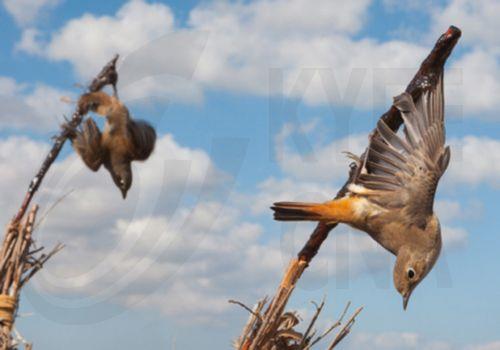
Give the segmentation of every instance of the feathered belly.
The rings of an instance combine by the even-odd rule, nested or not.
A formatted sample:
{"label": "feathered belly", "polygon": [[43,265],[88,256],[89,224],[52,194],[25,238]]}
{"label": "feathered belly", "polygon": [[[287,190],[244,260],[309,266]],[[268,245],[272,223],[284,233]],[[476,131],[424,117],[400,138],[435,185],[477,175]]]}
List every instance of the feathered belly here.
{"label": "feathered belly", "polygon": [[102,142],[103,148],[107,149],[109,153],[117,155],[125,155],[129,154],[132,147],[132,145],[129,139],[126,134],[122,133],[118,133],[107,133],[103,134],[103,138]]}

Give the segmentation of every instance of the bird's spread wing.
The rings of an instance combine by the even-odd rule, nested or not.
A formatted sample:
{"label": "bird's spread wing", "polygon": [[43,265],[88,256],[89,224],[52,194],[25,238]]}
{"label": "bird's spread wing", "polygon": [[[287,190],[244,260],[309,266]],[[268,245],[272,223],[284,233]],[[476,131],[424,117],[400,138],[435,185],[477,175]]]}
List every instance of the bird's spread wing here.
{"label": "bird's spread wing", "polygon": [[134,145],[134,151],[130,156],[132,160],[145,160],[149,157],[153,150],[155,145],[156,139],[156,133],[154,128],[150,124],[145,121],[139,120],[130,120],[128,124],[128,130],[132,141]]}
{"label": "bird's spread wing", "polygon": [[403,138],[391,130],[381,118],[377,125],[377,131],[371,139],[370,143],[361,160],[361,168],[353,182],[363,187],[366,195],[373,196],[374,200],[385,206],[395,206],[404,207],[407,213],[420,225],[425,225],[424,220],[432,213],[434,197],[438,182],[448,165],[450,157],[449,147],[445,147],[444,107],[442,76],[434,89],[423,94],[416,104],[407,92],[394,98],[394,105],[400,112],[404,121]]}
{"label": "bird's spread wing", "polygon": [[103,162],[105,152],[101,145],[101,133],[93,118],[88,118],[83,124],[82,128],[77,132],[76,136],[73,140],[73,146],[75,150],[80,156],[86,165],[93,171],[97,171]]}

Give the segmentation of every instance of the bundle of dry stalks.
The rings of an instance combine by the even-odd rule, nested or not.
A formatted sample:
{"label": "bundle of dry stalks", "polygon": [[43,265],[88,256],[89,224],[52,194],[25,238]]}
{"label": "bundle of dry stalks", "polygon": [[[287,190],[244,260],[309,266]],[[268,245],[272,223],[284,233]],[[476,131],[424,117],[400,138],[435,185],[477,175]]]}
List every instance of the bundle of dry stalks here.
{"label": "bundle of dry stalks", "polygon": [[[363,308],[358,308],[344,324],[343,321],[351,304],[350,301],[346,306],[337,321],[332,324],[326,329],[322,333],[318,334],[315,328],[316,323],[325,305],[324,301],[319,304],[312,302],[316,309],[304,332],[296,330],[300,326],[301,320],[296,312],[281,312],[279,318],[272,319],[272,325],[270,318],[261,314],[263,308],[267,303],[267,299],[260,300],[253,310],[239,302],[233,301],[229,301],[241,306],[250,312],[250,316],[241,336],[233,344],[234,348],[240,350],[256,349],[269,350],[312,350],[318,344],[329,336],[335,333],[326,349],[330,350],[335,348],[350,332],[356,318]],[[276,331],[266,333],[265,329],[275,329]],[[252,344],[248,339],[253,339]],[[259,347],[256,347],[257,342]]]}
{"label": "bundle of dry stalks", "polygon": [[[310,236],[308,240],[296,257],[291,261],[273,298],[263,313],[262,310],[267,303],[263,301],[259,302],[256,307],[236,343],[236,348],[243,350],[260,350],[309,349],[303,345],[301,340],[298,345],[292,342],[290,346],[281,346],[277,342],[280,337],[281,321],[285,315],[290,314],[284,311],[296,284],[306,268],[311,262],[330,233],[337,225],[320,222]],[[405,90],[410,94],[414,100],[418,100],[424,92],[435,87],[444,69],[444,64],[461,36],[461,32],[458,28],[451,26],[438,40],[430,53],[422,63],[418,71]],[[397,131],[403,122],[401,115],[395,107],[391,107],[388,111],[380,116],[393,131]],[[337,194],[336,198],[341,198],[346,194],[347,186],[355,172],[355,165],[352,165],[348,180]],[[359,313],[360,309],[354,313],[354,317]],[[339,341],[344,338],[346,334],[341,337]],[[326,349],[333,349],[332,345]],[[372,133],[377,133],[376,128]],[[339,343],[337,341],[333,346]]]}
{"label": "bundle of dry stalks", "polygon": [[[33,236],[38,206],[34,205],[26,216],[27,211],[33,198],[49,169],[59,154],[65,142],[71,134],[75,132],[83,120],[83,114],[77,109],[70,120],[63,125],[59,134],[55,137],[52,147],[42,164],[39,170],[30,183],[22,204],[16,215],[7,226],[0,254],[0,285],[1,289],[0,298],[0,350],[16,350],[20,345],[24,345],[25,349],[31,349],[32,345],[25,340],[14,328],[21,290],[26,284],[44,265],[51,257],[63,248],[63,244],[58,244],[47,254],[43,252],[43,247],[37,248]],[[101,71],[89,86],[88,91],[92,92],[97,91],[109,84],[114,88],[117,81],[116,63],[119,56],[115,56]]]}
{"label": "bundle of dry stalks", "polygon": [[[11,336],[20,294],[22,288],[44,265],[51,257],[63,248],[63,244],[58,244],[47,254],[43,253],[43,247],[37,248],[32,237],[38,208],[35,204],[24,220],[18,221],[12,221],[7,227],[0,255],[0,278],[2,290],[0,296],[0,318],[2,326],[2,330],[0,339],[1,349],[10,349],[15,348],[24,340],[19,336]],[[32,346],[28,344],[28,349]]]}

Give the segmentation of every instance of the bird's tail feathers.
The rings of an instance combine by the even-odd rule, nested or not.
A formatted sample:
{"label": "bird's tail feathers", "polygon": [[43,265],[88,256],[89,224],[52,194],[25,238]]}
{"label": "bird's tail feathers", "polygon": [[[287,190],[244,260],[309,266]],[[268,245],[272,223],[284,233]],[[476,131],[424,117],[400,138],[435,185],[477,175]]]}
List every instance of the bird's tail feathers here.
{"label": "bird's tail feathers", "polygon": [[328,207],[324,204],[316,203],[290,202],[276,202],[271,208],[274,212],[274,219],[280,221],[319,221],[328,220],[327,212]]}

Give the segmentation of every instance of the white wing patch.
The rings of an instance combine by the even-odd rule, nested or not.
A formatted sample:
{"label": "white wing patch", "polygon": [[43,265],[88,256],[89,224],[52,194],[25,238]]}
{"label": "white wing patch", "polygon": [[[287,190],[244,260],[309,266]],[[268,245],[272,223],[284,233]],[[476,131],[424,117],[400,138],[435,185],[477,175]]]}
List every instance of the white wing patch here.
{"label": "white wing patch", "polygon": [[349,183],[348,190],[351,192],[355,194],[364,195],[369,195],[375,193],[375,191],[368,189],[361,185],[352,183],[350,185]]}

